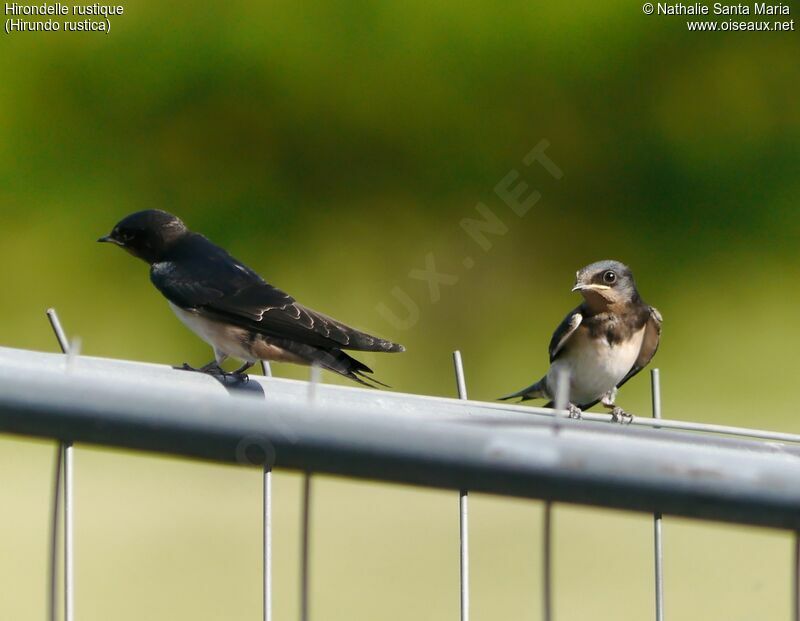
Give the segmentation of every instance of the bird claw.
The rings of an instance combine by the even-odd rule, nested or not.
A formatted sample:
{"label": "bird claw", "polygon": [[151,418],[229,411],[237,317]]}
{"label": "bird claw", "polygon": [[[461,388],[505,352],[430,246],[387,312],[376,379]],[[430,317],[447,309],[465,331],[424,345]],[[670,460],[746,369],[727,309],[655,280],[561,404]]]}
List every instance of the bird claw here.
{"label": "bird claw", "polygon": [[614,406],[611,412],[612,422],[623,424],[628,424],[632,423],[634,418],[633,415],[629,414],[619,406]]}
{"label": "bird claw", "polygon": [[211,375],[218,379],[224,383],[230,381],[235,384],[245,384],[249,382],[249,376],[247,373],[235,371],[231,372],[225,371],[218,367],[217,368],[206,371],[206,373]]}
{"label": "bird claw", "polygon": [[571,419],[580,420],[582,417],[582,410],[574,404],[570,403],[568,407],[568,417]]}

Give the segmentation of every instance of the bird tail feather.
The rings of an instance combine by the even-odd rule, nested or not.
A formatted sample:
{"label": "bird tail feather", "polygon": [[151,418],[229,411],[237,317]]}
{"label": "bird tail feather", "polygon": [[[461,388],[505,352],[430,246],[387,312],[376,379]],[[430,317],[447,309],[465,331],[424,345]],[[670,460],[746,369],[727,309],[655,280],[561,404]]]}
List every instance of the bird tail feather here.
{"label": "bird tail feather", "polygon": [[516,398],[520,398],[520,401],[523,401],[540,398],[547,398],[548,396],[546,388],[546,378],[543,378],[531,385],[516,392],[500,397],[499,400],[508,400]]}
{"label": "bird tail feather", "polygon": [[371,368],[339,349],[326,350],[316,349],[309,358],[311,363],[319,364],[323,368],[335,372],[365,386],[372,388],[379,386],[389,388],[390,386],[366,374],[372,374],[373,372]]}

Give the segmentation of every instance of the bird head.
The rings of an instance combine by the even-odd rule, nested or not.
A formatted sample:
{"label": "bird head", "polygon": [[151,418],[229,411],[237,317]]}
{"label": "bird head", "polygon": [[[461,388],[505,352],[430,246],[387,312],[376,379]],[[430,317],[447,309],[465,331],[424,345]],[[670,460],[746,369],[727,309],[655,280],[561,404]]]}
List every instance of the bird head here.
{"label": "bird head", "polygon": [[576,273],[576,281],[572,291],[579,291],[590,306],[599,309],[605,307],[623,305],[634,301],[639,297],[632,274],[629,268],[620,262],[612,260],[605,260],[593,263],[583,268]]}
{"label": "bird head", "polygon": [[111,233],[98,239],[98,242],[112,243],[121,247],[134,256],[151,264],[159,261],[171,245],[188,233],[188,229],[180,219],[164,211],[158,210],[145,210],[129,215],[123,219],[112,229]]}

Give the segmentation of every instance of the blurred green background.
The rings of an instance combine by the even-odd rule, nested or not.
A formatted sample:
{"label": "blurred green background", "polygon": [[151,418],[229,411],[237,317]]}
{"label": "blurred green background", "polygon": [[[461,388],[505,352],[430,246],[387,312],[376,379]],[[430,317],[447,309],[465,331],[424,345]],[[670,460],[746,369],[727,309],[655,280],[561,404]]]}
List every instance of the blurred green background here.
{"label": "blurred green background", "polygon": [[[43,311],[55,305],[69,333],[81,336],[85,354],[169,363],[205,363],[211,350],[181,326],[148,280],[145,264],[93,241],[129,212],[145,208],[169,209],[310,307],[407,345],[405,355],[363,357],[395,390],[454,396],[450,351],[463,350],[471,398],[493,399],[542,375],[550,332],[578,299],[569,291],[576,269],[599,258],[617,258],[633,266],[642,296],[664,313],[664,337],[655,363],[663,370],[664,416],[800,432],[792,383],[796,367],[800,164],[798,33],[688,33],[681,18],[645,17],[635,2],[411,2],[123,2],[128,14],[113,19],[111,35],[26,33],[0,36],[0,258],[4,266],[0,345],[53,351],[56,347]],[[260,619],[260,475],[255,471],[81,447],[77,454],[77,610],[80,620]],[[317,619],[455,619],[458,613],[457,500],[454,494],[317,477],[313,526],[312,615]],[[669,519],[665,520],[667,611],[670,619],[771,620],[789,616],[790,538],[781,533]],[[556,510],[556,614],[560,620],[638,620],[652,617],[651,518],[561,505]],[[43,619],[51,443],[0,437],[0,620]],[[471,503],[473,619],[538,619],[541,504],[475,496]],[[276,478],[275,619],[297,618],[299,477],[290,472]],[[485,253],[459,226],[483,202],[508,228]],[[543,198],[523,217],[517,217],[493,190],[512,169]],[[432,303],[426,283],[409,277],[431,252],[440,271],[459,277]],[[380,302],[402,314],[392,288],[401,287],[419,309],[418,321],[404,330],[375,308]],[[620,403],[634,413],[648,413],[648,380],[644,373],[621,392]],[[542,138],[564,175],[560,181],[521,160]],[[305,378],[303,368],[276,365],[276,375]]]}

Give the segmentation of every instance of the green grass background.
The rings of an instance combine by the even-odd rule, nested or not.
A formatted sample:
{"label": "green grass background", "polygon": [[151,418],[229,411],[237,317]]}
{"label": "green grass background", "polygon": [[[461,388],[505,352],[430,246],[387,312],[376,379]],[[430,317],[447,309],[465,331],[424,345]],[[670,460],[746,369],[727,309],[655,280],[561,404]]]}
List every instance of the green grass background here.
{"label": "green grass background", "polygon": [[[798,40],[796,33],[692,33],[679,19],[646,17],[635,3],[613,1],[554,4],[523,2],[332,2],[315,5],[267,2],[131,2],[109,34],[18,34],[0,36],[0,261],[3,267],[0,345],[54,351],[43,309],[56,305],[68,332],[81,337],[85,354],[170,363],[208,361],[209,349],[180,325],[148,281],[145,265],[93,241],[128,212],[149,207],[171,210],[303,302],[348,322],[408,345],[405,355],[364,357],[397,391],[454,396],[450,351],[464,352],[470,397],[489,400],[543,374],[550,331],[578,299],[569,292],[575,270],[596,259],[617,258],[632,265],[643,296],[665,315],[663,344],[659,354],[666,417],[800,431],[795,405],[797,332],[800,135]],[[255,471],[81,447],[77,451],[77,610],[80,620],[258,619],[260,604],[260,477]],[[315,619],[447,619],[458,615],[456,494],[317,477],[314,484],[312,613]],[[665,522],[667,613],[670,619],[769,620],[789,617],[790,538],[785,534],[667,518]],[[652,617],[651,519],[645,516],[561,506],[556,509],[556,610],[559,620],[636,620]],[[0,445],[0,619],[18,621],[43,618],[51,444],[5,436]],[[473,619],[538,619],[540,614],[540,503],[471,496]],[[280,472],[275,481],[275,619],[295,618],[297,610],[299,476]],[[524,218],[515,217],[492,190],[512,168],[543,198]],[[484,253],[459,228],[480,200],[509,226]],[[375,308],[400,285],[419,306],[419,321],[409,330],[394,328]],[[432,304],[425,283],[407,277],[432,251],[440,270],[460,277]],[[520,160],[543,137],[565,176],[559,181]],[[619,401],[632,412],[648,412],[648,381],[644,375],[626,386]],[[303,379],[305,369],[276,365],[276,374]]]}

